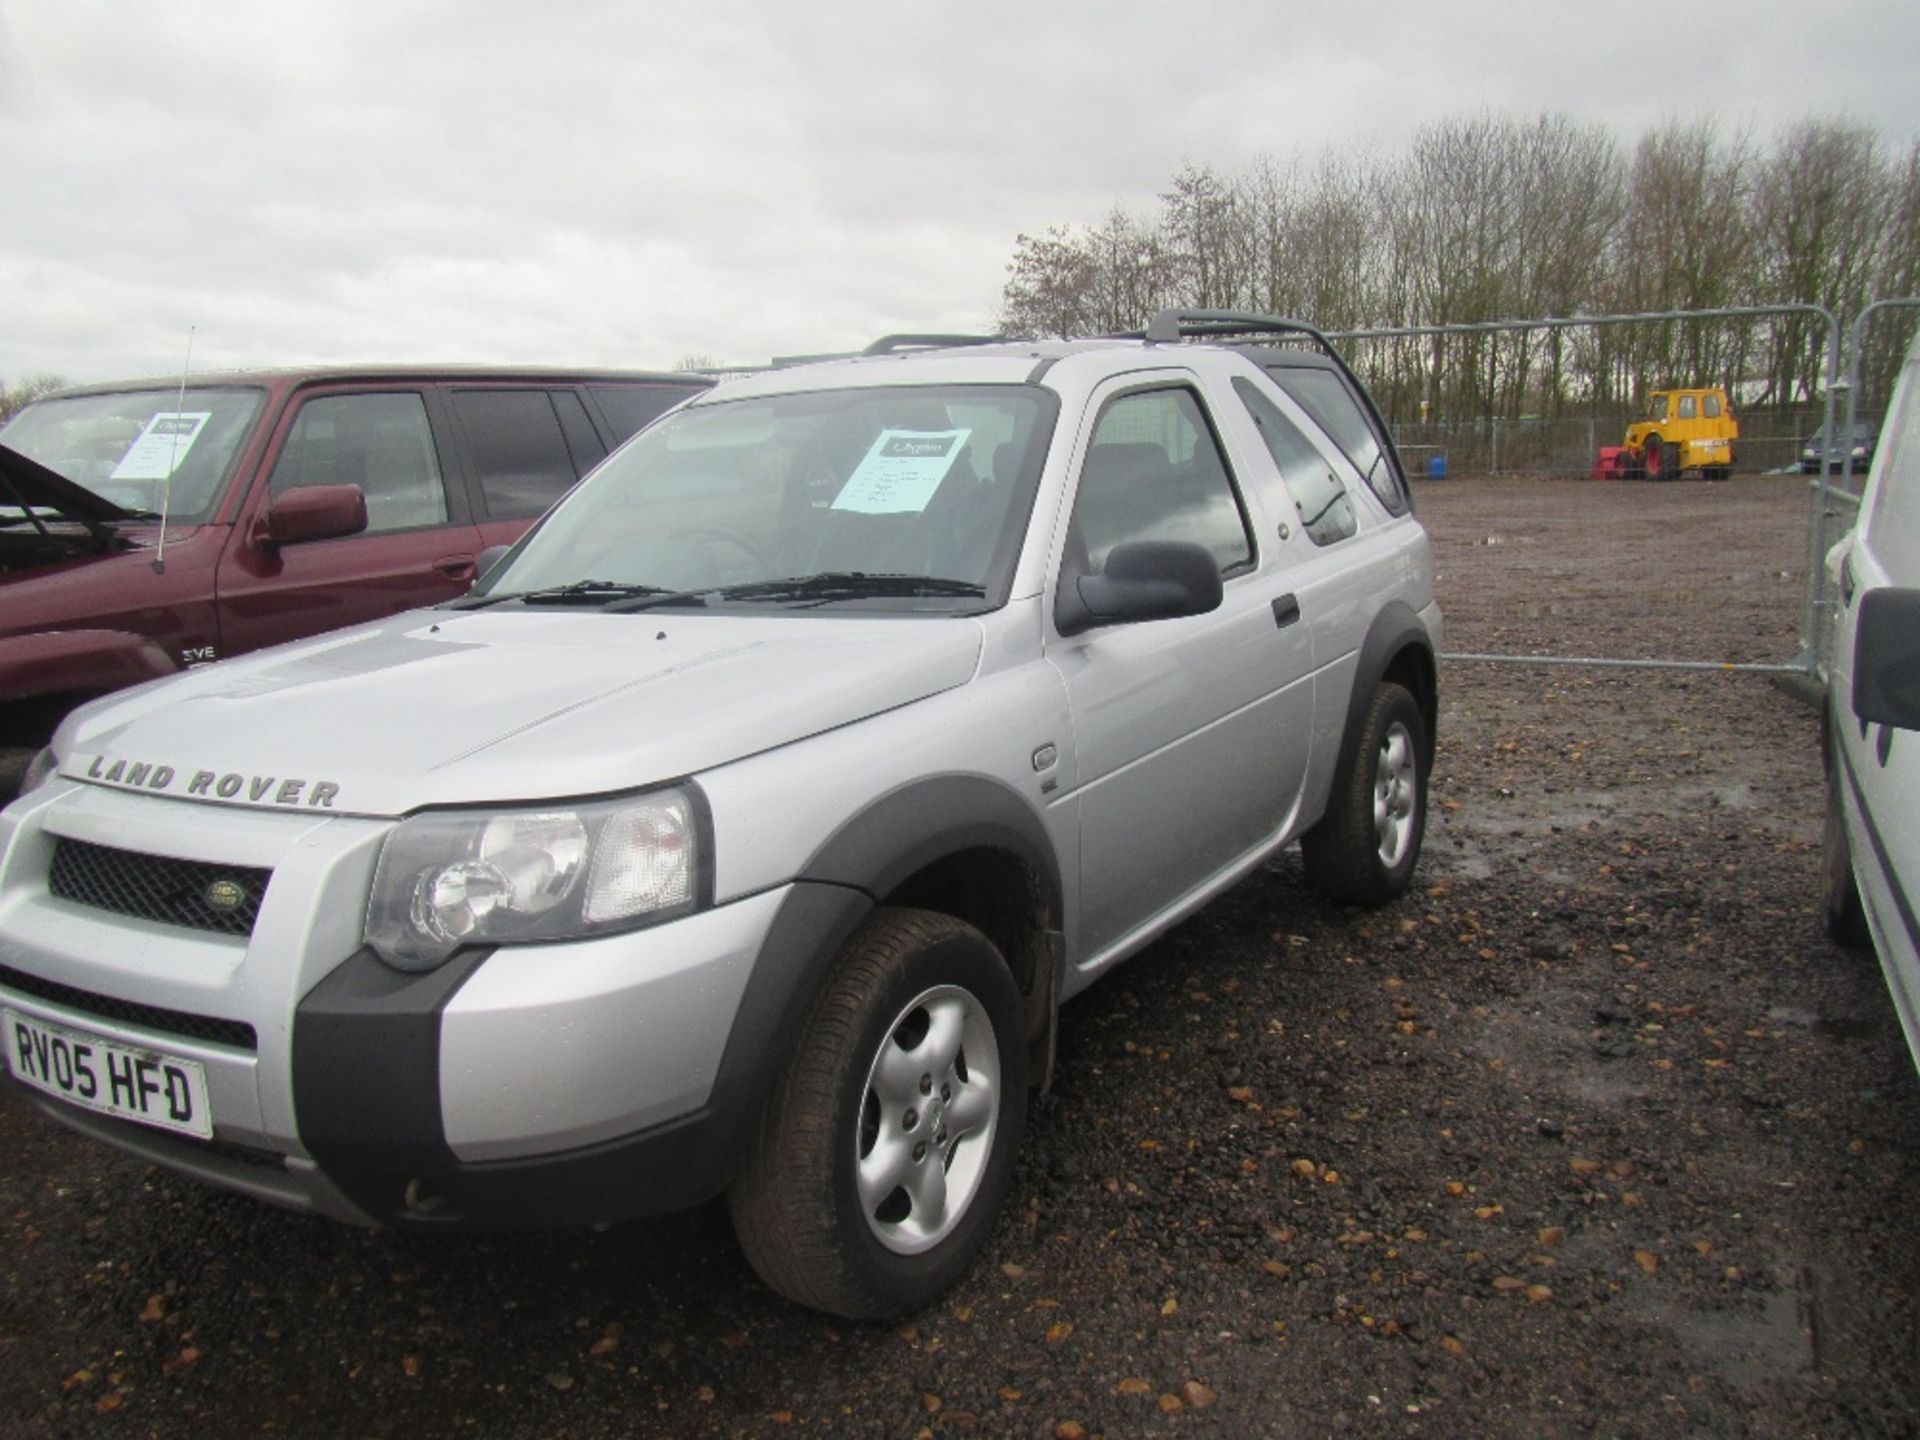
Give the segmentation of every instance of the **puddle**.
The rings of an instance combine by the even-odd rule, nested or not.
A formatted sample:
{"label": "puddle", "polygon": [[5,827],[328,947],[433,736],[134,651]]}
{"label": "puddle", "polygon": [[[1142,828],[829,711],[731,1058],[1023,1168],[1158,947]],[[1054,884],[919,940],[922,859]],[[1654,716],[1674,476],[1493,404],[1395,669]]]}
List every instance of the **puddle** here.
{"label": "puddle", "polygon": [[1744,1390],[1770,1380],[1812,1377],[1816,1367],[1816,1353],[1806,1302],[1798,1288],[1784,1288],[1761,1296],[1757,1311],[1727,1311],[1689,1312],[1673,1326],[1673,1333],[1697,1364]]}
{"label": "puddle", "polygon": [[1826,1038],[1840,1042],[1858,1041],[1873,1037],[1878,1031],[1878,1025],[1870,1020],[1848,1017],[1816,1018],[1811,1027],[1814,1033]]}

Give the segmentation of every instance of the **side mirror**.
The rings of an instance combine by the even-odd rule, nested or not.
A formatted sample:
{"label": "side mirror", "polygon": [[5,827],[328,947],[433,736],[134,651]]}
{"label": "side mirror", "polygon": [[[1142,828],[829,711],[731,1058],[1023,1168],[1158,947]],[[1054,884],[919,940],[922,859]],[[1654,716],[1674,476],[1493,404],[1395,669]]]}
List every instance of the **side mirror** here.
{"label": "side mirror", "polygon": [[1113,547],[1100,574],[1078,574],[1063,570],[1056,595],[1055,622],[1061,634],[1070,635],[1101,626],[1209,613],[1221,604],[1223,592],[1217,563],[1211,553],[1196,543],[1181,541],[1130,541]]}
{"label": "side mirror", "polygon": [[1856,620],[1851,705],[1860,720],[1908,730],[1920,730],[1920,589],[1876,588],[1861,593]]}
{"label": "side mirror", "polygon": [[475,585],[484,580],[490,570],[502,560],[513,547],[508,544],[497,544],[485,548],[476,556],[475,569]]}
{"label": "side mirror", "polygon": [[291,490],[273,500],[264,518],[260,534],[268,544],[278,545],[341,537],[365,531],[368,521],[366,499],[359,486],[351,484],[301,487]]}

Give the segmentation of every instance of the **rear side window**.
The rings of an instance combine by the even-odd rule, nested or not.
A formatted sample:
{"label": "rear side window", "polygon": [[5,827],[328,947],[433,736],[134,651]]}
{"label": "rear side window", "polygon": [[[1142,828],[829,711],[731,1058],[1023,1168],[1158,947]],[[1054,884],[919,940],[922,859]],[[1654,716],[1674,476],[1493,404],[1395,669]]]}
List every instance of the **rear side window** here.
{"label": "rear side window", "polygon": [[453,398],[473,476],[478,481],[487,515],[495,519],[528,517],[540,514],[575,483],[579,474],[552,398],[546,390],[466,389],[454,391]]}
{"label": "rear side window", "polygon": [[1707,418],[1719,418],[1722,412],[1720,400],[1717,395],[1711,394],[1703,397],[1704,411]]}
{"label": "rear side window", "polygon": [[299,487],[353,483],[366,497],[369,533],[446,524],[448,516],[445,490],[423,398],[412,391],[319,396],[303,403],[268,484],[275,497]]}
{"label": "rear side window", "polygon": [[629,385],[625,386],[589,386],[589,391],[612,428],[616,445],[624,441],[700,387],[663,385],[652,386]]}
{"label": "rear side window", "polygon": [[1908,363],[1896,410],[1886,425],[1877,491],[1865,522],[1867,545],[1894,585],[1920,588],[1920,362]]}
{"label": "rear side window", "polygon": [[1250,413],[1292,499],[1303,528],[1316,545],[1326,546],[1354,535],[1358,524],[1346,488],[1317,448],[1273,402],[1245,378],[1235,378],[1234,387]]}
{"label": "rear side window", "polygon": [[1395,464],[1384,449],[1355,396],[1334,371],[1303,367],[1271,366],[1267,373],[1334,439],[1391,514],[1404,514],[1410,506]]}
{"label": "rear side window", "polygon": [[1198,398],[1183,387],[1132,393],[1110,401],[1098,419],[1082,473],[1074,520],[1091,567],[1098,572],[1115,545],[1134,540],[1177,540],[1198,543],[1211,552],[1224,575],[1251,563],[1252,547],[1244,512]]}
{"label": "rear side window", "polygon": [[1689,395],[1680,397],[1678,408],[1678,418],[1684,420],[1696,418],[1696,397]]}

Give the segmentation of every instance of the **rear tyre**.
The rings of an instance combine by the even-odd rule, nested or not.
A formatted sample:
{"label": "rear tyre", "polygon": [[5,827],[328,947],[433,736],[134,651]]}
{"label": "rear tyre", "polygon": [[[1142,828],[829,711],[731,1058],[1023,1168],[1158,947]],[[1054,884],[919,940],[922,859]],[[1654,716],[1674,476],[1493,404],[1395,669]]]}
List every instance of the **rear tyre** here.
{"label": "rear tyre", "polygon": [[770,1096],[744,1166],[727,1197],[736,1232],[748,1260],[771,1288],[801,1304],[852,1319],[881,1319],[925,1308],[958,1280],[985,1244],[1007,1190],[1027,1106],[1026,1053],[1020,995],[999,952],[977,929],[935,912],[887,908],[876,911],[853,936],[799,1026],[799,1045]]}
{"label": "rear tyre", "polygon": [[1336,776],[1327,816],[1301,839],[1307,881],[1325,897],[1340,903],[1380,906],[1400,897],[1409,888],[1423,837],[1427,805],[1428,746],[1424,719],[1410,692],[1398,684],[1384,681],[1374,690],[1348,772]]}

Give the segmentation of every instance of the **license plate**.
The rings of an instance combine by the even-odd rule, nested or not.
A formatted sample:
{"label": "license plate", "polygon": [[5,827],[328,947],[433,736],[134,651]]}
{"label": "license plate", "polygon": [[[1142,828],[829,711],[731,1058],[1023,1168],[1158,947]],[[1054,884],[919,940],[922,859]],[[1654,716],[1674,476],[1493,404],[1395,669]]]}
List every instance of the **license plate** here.
{"label": "license plate", "polygon": [[196,1061],[115,1042],[1,1009],[9,1070],[18,1081],[55,1097],[109,1115],[205,1139],[212,1137],[213,1127],[204,1067]]}

